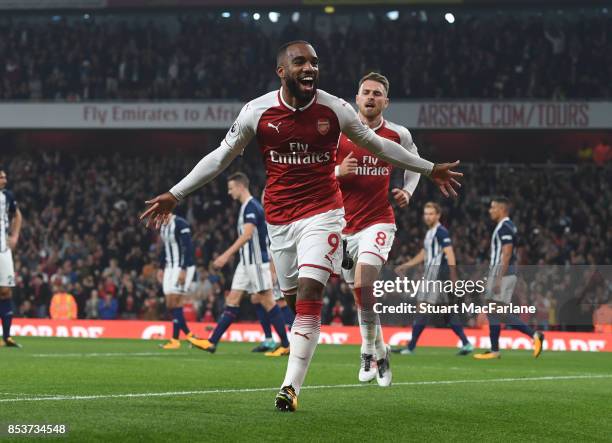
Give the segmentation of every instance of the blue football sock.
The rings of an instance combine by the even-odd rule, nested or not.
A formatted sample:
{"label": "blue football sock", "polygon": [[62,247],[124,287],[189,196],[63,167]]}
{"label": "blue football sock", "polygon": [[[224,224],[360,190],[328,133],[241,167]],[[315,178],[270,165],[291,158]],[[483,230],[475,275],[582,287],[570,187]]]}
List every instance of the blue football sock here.
{"label": "blue football sock", "polygon": [[284,319],[286,325],[291,329],[295,316],[291,308],[287,305],[281,308]]}
{"label": "blue football sock", "polygon": [[12,309],[12,302],[10,298],[0,300],[0,318],[2,319],[3,337],[5,341],[10,337],[10,329],[11,327],[13,314]]}
{"label": "blue football sock", "polygon": [[181,330],[186,335],[190,333],[190,331],[186,323],[184,316],[183,307],[179,307],[172,310],[173,322],[173,338],[178,339]]}
{"label": "blue football sock", "polygon": [[173,328],[172,337],[173,339],[177,339],[179,338],[180,330],[179,321],[175,313],[176,309],[173,309],[171,312],[173,318],[172,322]]}
{"label": "blue football sock", "polygon": [[265,309],[259,302],[254,305],[257,317],[262,327],[264,333],[267,340],[272,338],[271,322],[269,318],[268,314]]}
{"label": "blue football sock", "polygon": [[464,332],[463,326],[459,317],[457,314],[451,314],[449,320],[449,324],[454,333],[461,339],[463,345],[467,345],[469,342]]}
{"label": "blue football sock", "polygon": [[428,321],[427,316],[423,315],[417,315],[413,323],[412,336],[411,340],[408,346],[408,350],[414,350],[417,344],[419,338],[421,334],[427,325]]}
{"label": "blue football sock", "polygon": [[499,316],[496,314],[488,314],[489,328],[490,333],[491,349],[492,352],[499,352],[499,339],[501,331],[501,328]]}
{"label": "blue football sock", "polygon": [[274,305],[274,306],[271,310],[267,312],[267,316],[274,327],[281,340],[281,345],[284,347],[289,347],[289,342],[286,331],[285,322],[281,310],[278,305]]}
{"label": "blue football sock", "polygon": [[530,337],[534,335],[534,330],[530,327],[517,316],[514,314],[506,314],[506,323],[511,326],[515,329]]}
{"label": "blue football sock", "polygon": [[216,345],[219,341],[223,334],[236,319],[237,319],[240,309],[238,306],[226,306],[224,311],[217,324],[217,325],[209,339],[209,341]]}

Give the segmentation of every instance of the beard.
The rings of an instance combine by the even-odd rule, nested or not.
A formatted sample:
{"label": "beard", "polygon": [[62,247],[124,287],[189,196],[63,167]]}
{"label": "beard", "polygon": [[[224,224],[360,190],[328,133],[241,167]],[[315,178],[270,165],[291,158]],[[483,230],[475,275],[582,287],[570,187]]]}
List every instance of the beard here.
{"label": "beard", "polygon": [[313,87],[311,91],[303,91],[301,88],[300,82],[296,79],[287,75],[284,78],[286,86],[290,93],[300,101],[306,102],[311,100],[316,92],[318,83],[318,77],[313,76],[314,80],[313,83]]}

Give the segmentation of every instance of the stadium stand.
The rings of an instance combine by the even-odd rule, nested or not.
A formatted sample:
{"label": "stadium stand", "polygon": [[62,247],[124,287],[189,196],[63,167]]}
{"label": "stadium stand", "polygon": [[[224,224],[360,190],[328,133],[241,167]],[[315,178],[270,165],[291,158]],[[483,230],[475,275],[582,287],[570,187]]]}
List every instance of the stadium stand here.
{"label": "stadium stand", "polygon": [[[109,318],[134,318],[157,319],[164,316],[159,284],[155,280],[157,257],[156,233],[146,229],[137,217],[151,191],[169,188],[172,177],[180,177],[198,158],[192,155],[160,158],[141,154],[90,155],[54,151],[25,153],[11,156],[6,163],[12,188],[18,198],[26,222],[15,258],[18,280],[15,295],[20,316],[48,317],[51,295],[66,292],[75,296],[80,318],[98,318],[110,311]],[[463,193],[455,201],[442,201],[445,222],[451,231],[459,264],[470,265],[486,264],[491,227],[487,217],[488,198],[494,193],[506,193],[514,203],[513,217],[520,231],[519,264],[576,265],[612,264],[612,228],[605,222],[612,217],[612,192],[608,186],[612,179],[612,168],[609,162],[602,167],[591,163],[576,165],[507,166],[482,168],[475,164],[468,165],[466,178]],[[216,180],[181,207],[181,212],[192,223],[199,276],[194,286],[197,317],[215,318],[223,306],[223,294],[231,277],[231,263],[218,273],[210,265],[211,260],[228,246],[234,237],[236,205],[227,196],[223,180]],[[412,208],[398,212],[398,233],[389,263],[399,263],[418,251],[424,230],[421,220],[421,203],[437,197],[435,188],[423,179],[412,201]],[[353,324],[355,320],[352,296],[346,284],[333,279],[327,287],[323,321]],[[553,275],[522,291],[522,296],[546,309],[548,316],[528,320],[553,328],[563,328],[558,319]],[[244,170],[253,177],[255,195],[260,195],[263,178],[252,162],[244,161],[229,170]],[[605,295],[597,289],[587,297],[603,301]],[[113,310],[107,305],[114,298],[119,305]]]}
{"label": "stadium stand", "polygon": [[320,86],[344,97],[352,96],[358,79],[366,72],[377,69],[390,77],[393,98],[542,98],[559,100],[577,98],[611,98],[612,54],[607,49],[612,39],[612,17],[600,9],[587,9],[506,11],[502,14],[494,10],[465,10],[457,15],[455,25],[446,22],[437,10],[401,12],[396,20],[389,19],[383,11],[353,10],[331,16],[315,10],[302,11],[300,23],[257,21],[238,13],[222,18],[219,11],[197,10],[190,14],[172,12],[141,14],[135,13],[83,15],[15,15],[0,23],[0,98],[7,100],[64,100],[68,101],[121,99],[156,100],[160,99],[249,98],[268,90],[276,81],[272,68],[274,50],[281,42],[304,37],[315,44],[324,67]]}

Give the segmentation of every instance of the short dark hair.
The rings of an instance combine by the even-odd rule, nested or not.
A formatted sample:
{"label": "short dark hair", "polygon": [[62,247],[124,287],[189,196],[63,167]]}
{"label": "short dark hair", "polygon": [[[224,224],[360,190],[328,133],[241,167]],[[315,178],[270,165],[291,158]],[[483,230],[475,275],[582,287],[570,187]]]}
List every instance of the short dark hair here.
{"label": "short dark hair", "polygon": [[375,81],[383,85],[386,95],[388,95],[390,86],[389,81],[385,76],[379,73],[375,72],[370,72],[360,79],[359,84],[359,89],[360,89],[362,85],[366,80],[370,80]]}
{"label": "short dark hair", "polygon": [[247,188],[249,187],[249,183],[250,183],[249,179],[247,175],[241,172],[237,172],[232,174],[228,177],[227,181],[235,181],[239,183],[240,183]]}
{"label": "short dark hair", "polygon": [[309,42],[304,40],[294,40],[285,43],[278,48],[276,57],[277,67],[280,66],[282,59],[284,56],[288,47],[289,47],[296,44],[303,44],[312,46],[313,45]]}
{"label": "short dark hair", "polygon": [[441,214],[441,208],[439,204],[435,202],[431,201],[429,201],[424,205],[424,209],[427,208],[433,208],[437,214]]}
{"label": "short dark hair", "polygon": [[506,205],[507,206],[511,205],[510,204],[510,201],[508,197],[501,195],[500,195],[492,198],[492,202],[494,202]]}

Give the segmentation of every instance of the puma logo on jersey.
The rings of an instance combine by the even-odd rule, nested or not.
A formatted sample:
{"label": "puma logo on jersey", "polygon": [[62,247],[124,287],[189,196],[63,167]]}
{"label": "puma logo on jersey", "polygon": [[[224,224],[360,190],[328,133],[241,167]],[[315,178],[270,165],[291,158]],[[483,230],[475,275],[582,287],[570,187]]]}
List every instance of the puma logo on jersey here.
{"label": "puma logo on jersey", "polygon": [[294,334],[297,335],[304,337],[306,340],[310,340],[310,339],[309,335],[312,334],[311,332],[305,333],[304,334],[296,331],[294,331]]}
{"label": "puma logo on jersey", "polygon": [[267,126],[276,130],[279,135],[280,133],[280,132],[279,128],[282,123],[283,122],[280,122],[276,125],[273,124],[269,122],[268,124],[267,122]]}

